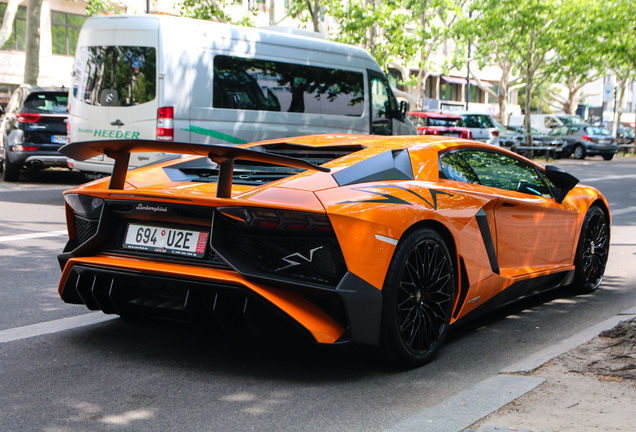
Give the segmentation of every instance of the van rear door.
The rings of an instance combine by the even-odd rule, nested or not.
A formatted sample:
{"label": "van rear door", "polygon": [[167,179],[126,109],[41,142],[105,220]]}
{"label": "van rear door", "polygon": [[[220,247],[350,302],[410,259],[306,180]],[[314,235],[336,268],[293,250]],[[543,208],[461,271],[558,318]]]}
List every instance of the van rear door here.
{"label": "van rear door", "polygon": [[[88,20],[83,28],[79,39],[74,68],[71,92],[69,125],[69,138],[70,142],[104,139],[156,139],[157,111],[159,107],[159,93],[158,72],[159,60],[158,37],[158,22],[154,20],[140,20],[133,17],[124,17],[117,19],[109,17],[108,21],[102,19]],[[131,165],[138,165],[144,161],[131,160]]]}

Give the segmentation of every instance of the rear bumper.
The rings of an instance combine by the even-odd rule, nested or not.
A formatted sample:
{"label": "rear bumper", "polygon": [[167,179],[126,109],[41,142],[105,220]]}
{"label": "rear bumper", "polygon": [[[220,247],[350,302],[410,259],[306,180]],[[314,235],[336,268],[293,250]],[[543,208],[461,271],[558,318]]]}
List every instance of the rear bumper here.
{"label": "rear bumper", "polygon": [[10,164],[23,165],[32,168],[63,167],[67,168],[67,158],[56,151],[8,151],[7,154]]}
{"label": "rear bumper", "polygon": [[82,258],[72,258],[66,261],[58,290],[64,302],[85,305],[90,309],[122,315],[142,315],[171,320],[212,323],[221,328],[233,327],[246,328],[257,333],[267,332],[271,336],[276,336],[277,331],[268,328],[296,327],[317,343],[331,344],[352,342],[375,345],[379,343],[382,292],[351,273],[347,274],[334,290],[319,290],[309,287],[305,290],[267,285],[245,279],[237,272],[219,269],[119,257],[99,256]]}

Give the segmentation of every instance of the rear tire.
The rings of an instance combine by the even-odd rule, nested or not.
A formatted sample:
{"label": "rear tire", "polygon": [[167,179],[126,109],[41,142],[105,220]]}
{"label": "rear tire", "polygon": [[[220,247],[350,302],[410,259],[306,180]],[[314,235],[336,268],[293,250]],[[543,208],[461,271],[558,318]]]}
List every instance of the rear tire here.
{"label": "rear tire", "polygon": [[10,163],[7,155],[5,151],[5,157],[2,165],[3,169],[2,170],[3,180],[8,181],[19,181],[19,166]]}
{"label": "rear tire", "polygon": [[609,161],[613,159],[614,155],[615,154],[606,154],[602,156],[604,160]]}
{"label": "rear tire", "polygon": [[577,144],[574,148],[573,154],[574,154],[575,159],[579,159],[580,160],[585,159],[586,155],[586,151],[583,145],[579,144]]}
{"label": "rear tire", "polygon": [[410,234],[398,244],[389,268],[383,290],[382,334],[381,347],[388,358],[394,363],[400,366],[421,366],[432,359],[444,341],[448,331],[454,303],[455,289],[455,271],[452,257],[444,240],[437,232],[427,228],[420,228]]}
{"label": "rear tire", "polygon": [[593,205],[587,211],[582,227],[575,258],[575,280],[574,282],[576,290],[581,293],[590,293],[595,291],[601,284],[609,254],[610,230],[608,219],[606,215],[600,207]]}

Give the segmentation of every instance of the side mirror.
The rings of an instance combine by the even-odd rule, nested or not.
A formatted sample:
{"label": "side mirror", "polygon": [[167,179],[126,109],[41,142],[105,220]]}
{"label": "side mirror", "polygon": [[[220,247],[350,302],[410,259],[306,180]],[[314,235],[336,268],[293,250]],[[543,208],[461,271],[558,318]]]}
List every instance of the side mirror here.
{"label": "side mirror", "polygon": [[400,102],[399,107],[399,118],[400,120],[404,120],[406,118],[406,114],[410,111],[410,105],[408,101],[402,101]]}
{"label": "side mirror", "polygon": [[547,165],[545,168],[545,173],[548,179],[553,183],[556,188],[555,193],[555,199],[560,205],[566,196],[579,182],[577,178],[569,173],[555,166]]}

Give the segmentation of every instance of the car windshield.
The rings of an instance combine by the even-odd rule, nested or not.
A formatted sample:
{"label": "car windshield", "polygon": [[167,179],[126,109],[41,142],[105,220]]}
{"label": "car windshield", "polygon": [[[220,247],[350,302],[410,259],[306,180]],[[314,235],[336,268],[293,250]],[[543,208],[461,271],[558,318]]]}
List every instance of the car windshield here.
{"label": "car windshield", "polygon": [[611,135],[611,133],[608,129],[601,127],[586,127],[585,130],[586,133],[592,135]]}
{"label": "car windshield", "polygon": [[492,119],[489,115],[473,114],[462,115],[463,119],[464,127],[475,128],[494,128],[495,126]]}
{"label": "car windshield", "polygon": [[26,113],[53,114],[66,114],[67,110],[68,93],[64,92],[42,92],[40,93],[31,93],[27,98],[23,106],[23,112]]}

